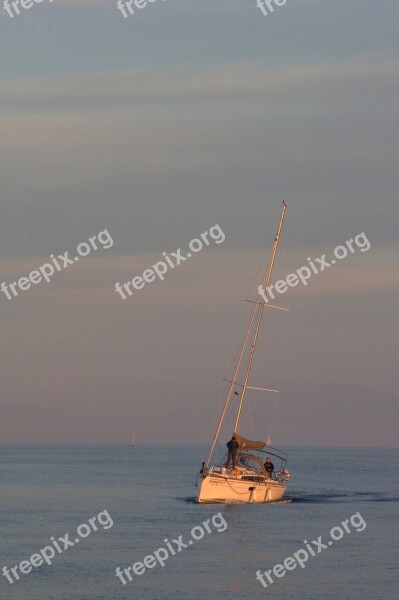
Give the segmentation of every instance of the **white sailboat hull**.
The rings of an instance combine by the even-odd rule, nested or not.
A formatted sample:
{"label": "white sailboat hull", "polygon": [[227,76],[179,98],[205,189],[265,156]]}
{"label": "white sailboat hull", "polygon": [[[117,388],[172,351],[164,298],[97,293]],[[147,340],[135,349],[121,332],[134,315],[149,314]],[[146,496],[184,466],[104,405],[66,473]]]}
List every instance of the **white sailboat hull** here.
{"label": "white sailboat hull", "polygon": [[286,489],[286,485],[271,479],[259,482],[239,479],[227,476],[205,475],[201,481],[200,489],[197,501],[200,503],[259,503],[274,502],[282,498]]}

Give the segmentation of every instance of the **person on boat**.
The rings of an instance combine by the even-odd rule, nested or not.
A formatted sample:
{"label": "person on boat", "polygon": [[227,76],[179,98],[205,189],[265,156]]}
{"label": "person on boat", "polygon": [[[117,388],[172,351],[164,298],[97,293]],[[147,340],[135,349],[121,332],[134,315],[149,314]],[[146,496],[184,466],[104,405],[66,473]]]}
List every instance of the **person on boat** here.
{"label": "person on boat", "polygon": [[227,444],[228,451],[228,455],[226,465],[227,469],[231,460],[232,468],[234,469],[236,462],[237,448],[238,450],[239,445],[234,435],[233,435],[231,439]]}
{"label": "person on boat", "polygon": [[264,463],[264,467],[269,478],[271,478],[274,470],[274,466],[272,462],[271,461],[270,457],[267,456],[266,458],[266,462]]}

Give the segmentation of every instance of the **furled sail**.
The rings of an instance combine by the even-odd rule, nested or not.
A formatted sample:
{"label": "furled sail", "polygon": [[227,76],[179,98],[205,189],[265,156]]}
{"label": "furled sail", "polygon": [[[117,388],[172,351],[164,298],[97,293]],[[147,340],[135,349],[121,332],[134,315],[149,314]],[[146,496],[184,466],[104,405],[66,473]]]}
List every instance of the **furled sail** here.
{"label": "furled sail", "polygon": [[256,449],[261,449],[265,447],[266,443],[262,441],[253,441],[245,438],[239,435],[238,433],[234,432],[234,435],[239,445],[239,448],[251,449],[255,450]]}

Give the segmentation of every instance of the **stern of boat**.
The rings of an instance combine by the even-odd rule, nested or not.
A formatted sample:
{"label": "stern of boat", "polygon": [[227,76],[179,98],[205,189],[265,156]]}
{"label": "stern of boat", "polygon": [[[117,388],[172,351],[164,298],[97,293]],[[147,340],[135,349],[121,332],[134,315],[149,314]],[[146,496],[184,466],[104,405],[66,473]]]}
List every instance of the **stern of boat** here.
{"label": "stern of boat", "polygon": [[274,502],[279,500],[283,497],[286,490],[286,485],[273,480],[254,481],[221,475],[210,474],[201,474],[200,487],[197,502],[200,503],[259,503]]}

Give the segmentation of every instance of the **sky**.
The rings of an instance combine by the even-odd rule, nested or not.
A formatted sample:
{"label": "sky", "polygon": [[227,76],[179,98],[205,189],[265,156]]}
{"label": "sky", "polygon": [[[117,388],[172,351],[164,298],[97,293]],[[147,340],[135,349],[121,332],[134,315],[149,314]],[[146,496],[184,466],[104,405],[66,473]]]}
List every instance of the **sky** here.
{"label": "sky", "polygon": [[[11,18],[0,5],[1,282],[12,283],[67,250],[74,258],[78,244],[107,229],[113,246],[99,249],[10,300],[1,292],[0,437],[5,443],[128,443],[134,430],[137,443],[209,443],[227,387],[222,380],[237,352],[249,318],[258,270],[274,238],[284,199],[288,205],[274,279],[282,278],[306,264],[308,257],[332,256],[335,247],[363,232],[371,244],[367,252],[357,251],[278,298],[291,312],[266,311],[256,384],[279,387],[278,402],[273,394],[256,398],[241,433],[250,437],[270,434],[274,445],[397,446],[398,415],[398,221],[399,45],[397,33],[398,0],[289,0],[265,17],[254,0],[157,0],[124,19],[114,0],[45,0]],[[226,238],[222,243],[213,242],[158,280],[123,300],[115,290],[115,282],[127,282],[179,247],[186,254],[189,242],[218,223]]]}

